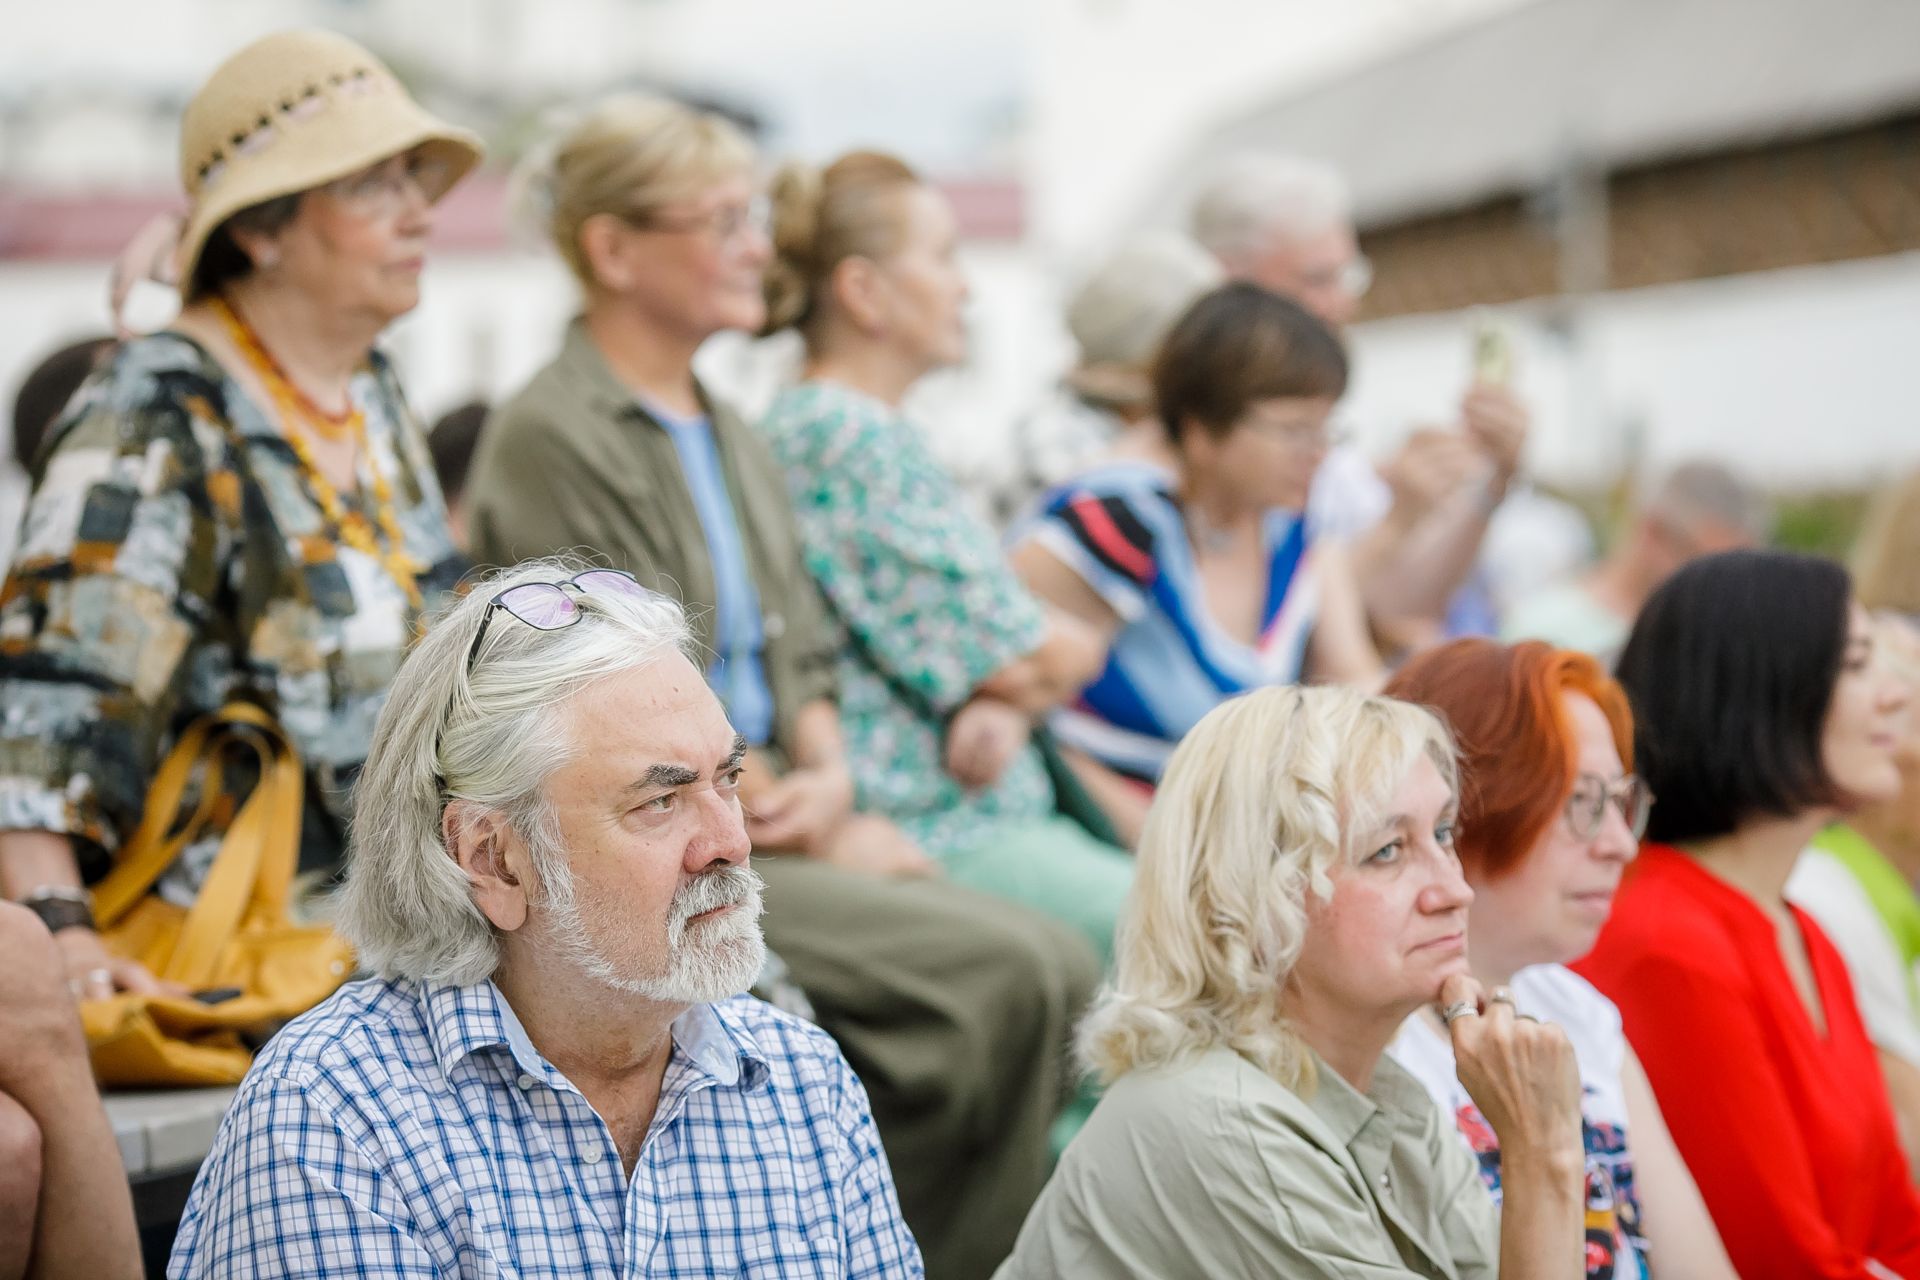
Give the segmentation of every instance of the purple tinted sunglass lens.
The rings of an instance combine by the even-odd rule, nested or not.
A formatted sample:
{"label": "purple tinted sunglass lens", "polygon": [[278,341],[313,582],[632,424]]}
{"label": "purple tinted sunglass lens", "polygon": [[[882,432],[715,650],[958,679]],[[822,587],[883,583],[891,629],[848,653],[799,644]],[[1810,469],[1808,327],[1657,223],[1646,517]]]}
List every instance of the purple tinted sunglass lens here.
{"label": "purple tinted sunglass lens", "polygon": [[613,594],[636,597],[645,595],[645,589],[631,577],[623,573],[610,570],[598,570],[581,573],[572,580],[583,592]]}
{"label": "purple tinted sunglass lens", "polygon": [[538,629],[552,630],[568,624],[578,614],[578,606],[568,594],[557,585],[535,583],[512,588],[498,598],[499,604],[519,620]]}

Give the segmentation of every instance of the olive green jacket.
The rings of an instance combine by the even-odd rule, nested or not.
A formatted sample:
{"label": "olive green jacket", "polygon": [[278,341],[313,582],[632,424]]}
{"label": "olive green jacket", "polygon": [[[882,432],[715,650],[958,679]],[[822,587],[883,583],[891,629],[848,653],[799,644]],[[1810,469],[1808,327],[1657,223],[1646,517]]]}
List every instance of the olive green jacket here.
{"label": "olive green jacket", "polygon": [[[716,587],[705,534],[671,437],[616,378],[580,321],[572,322],[559,356],[491,415],[481,435],[465,497],[473,556],[481,565],[509,565],[525,559],[573,551],[602,559],[685,604],[697,643],[711,653]],[[809,701],[835,697],[835,644],[813,581],[805,569],[784,479],[762,438],[733,411],[701,390],[763,616],[765,672],[775,704],[773,743],[791,755],[794,716]]]}

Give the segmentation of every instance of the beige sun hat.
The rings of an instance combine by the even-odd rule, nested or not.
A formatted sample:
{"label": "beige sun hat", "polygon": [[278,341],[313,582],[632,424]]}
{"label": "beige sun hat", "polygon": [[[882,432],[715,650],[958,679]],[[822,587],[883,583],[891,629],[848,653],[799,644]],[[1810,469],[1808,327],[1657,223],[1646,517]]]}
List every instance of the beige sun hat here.
{"label": "beige sun hat", "polygon": [[265,36],[237,52],[215,70],[187,105],[182,120],[179,170],[191,206],[176,252],[178,278],[189,292],[209,234],[235,213],[268,200],[313,188],[418,146],[437,153],[428,198],[436,201],[477,163],[483,151],[476,135],[442,122],[418,106],[388,68],[366,50],[340,35],[320,30],[294,30]]}
{"label": "beige sun hat", "polygon": [[1066,324],[1080,351],[1080,361],[1065,379],[1074,390],[1091,399],[1126,405],[1150,399],[1149,369],[1163,338],[1190,304],[1224,278],[1218,261],[1192,241],[1174,232],[1145,233],[1123,244],[1083,283],[1068,302]]}

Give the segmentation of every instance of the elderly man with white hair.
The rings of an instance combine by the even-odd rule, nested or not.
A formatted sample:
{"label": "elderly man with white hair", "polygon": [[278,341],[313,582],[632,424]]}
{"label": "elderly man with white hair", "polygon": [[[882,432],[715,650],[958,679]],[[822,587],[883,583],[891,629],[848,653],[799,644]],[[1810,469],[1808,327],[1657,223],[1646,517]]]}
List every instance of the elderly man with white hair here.
{"label": "elderly man with white hair", "polygon": [[[1529,426],[1529,413],[1506,386],[1476,378],[1457,406],[1457,430],[1418,430],[1377,475],[1358,449],[1345,444],[1330,451],[1316,479],[1309,510],[1322,533],[1352,540],[1354,565],[1372,620],[1384,638],[1406,646],[1437,637],[1455,594],[1472,573],[1490,522],[1518,472]],[[1338,332],[1351,322],[1372,279],[1372,267],[1359,250],[1347,184],[1336,170],[1319,162],[1292,156],[1250,153],[1231,158],[1199,190],[1190,213],[1190,231],[1232,278],[1250,281],[1298,302]]]}
{"label": "elderly man with white hair", "polygon": [[433,626],[405,662],[379,721],[361,783],[339,924],[373,972],[282,1030],[256,1060],[196,1182],[169,1267],[172,1276],[895,1277],[923,1274],[860,1083],[825,1032],[743,995],[761,967],[760,897],[737,793],[745,747],[693,661],[681,607],[617,572],[546,560],[495,574]]}

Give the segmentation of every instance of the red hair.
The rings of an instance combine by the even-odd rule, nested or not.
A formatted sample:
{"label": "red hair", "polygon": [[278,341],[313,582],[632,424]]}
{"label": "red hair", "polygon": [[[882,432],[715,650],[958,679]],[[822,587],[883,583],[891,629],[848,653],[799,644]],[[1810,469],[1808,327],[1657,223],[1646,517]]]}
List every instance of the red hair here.
{"label": "red hair", "polygon": [[1483,638],[1464,638],[1428,651],[1410,660],[1385,687],[1386,695],[1432,708],[1452,727],[1460,751],[1461,807],[1457,848],[1469,874],[1495,879],[1513,868],[1561,813],[1578,773],[1573,727],[1562,696],[1574,692],[1589,697],[1605,716],[1623,764],[1632,768],[1632,719],[1625,691],[1591,656],[1532,640],[1508,646]]}

